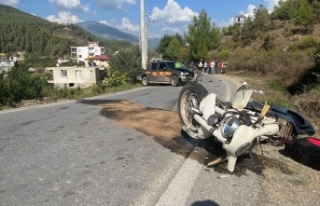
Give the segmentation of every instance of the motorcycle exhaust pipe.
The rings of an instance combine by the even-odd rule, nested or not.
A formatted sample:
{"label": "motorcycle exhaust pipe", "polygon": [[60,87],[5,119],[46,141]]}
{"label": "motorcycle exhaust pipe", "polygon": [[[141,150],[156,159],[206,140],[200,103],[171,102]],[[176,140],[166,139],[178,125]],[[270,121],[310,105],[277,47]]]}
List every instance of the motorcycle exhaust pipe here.
{"label": "motorcycle exhaust pipe", "polygon": [[219,157],[207,164],[208,168],[209,167],[215,166],[226,161],[228,159],[226,157],[222,158],[223,157]]}

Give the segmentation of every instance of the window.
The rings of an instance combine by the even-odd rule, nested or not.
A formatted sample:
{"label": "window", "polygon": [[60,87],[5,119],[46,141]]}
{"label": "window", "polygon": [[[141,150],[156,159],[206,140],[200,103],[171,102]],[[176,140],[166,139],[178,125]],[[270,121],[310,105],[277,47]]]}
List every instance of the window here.
{"label": "window", "polygon": [[78,58],[82,58],[82,55],[78,55]]}
{"label": "window", "polygon": [[67,70],[60,70],[60,73],[62,77],[67,77]]}
{"label": "window", "polygon": [[175,67],[175,62],[167,62],[169,68],[174,69]]}
{"label": "window", "polygon": [[53,77],[53,70],[49,70],[49,72],[47,73],[49,73],[47,77],[47,80],[54,80]]}
{"label": "window", "polygon": [[75,74],[76,78],[78,78],[82,76],[82,71],[80,70],[75,70]]}
{"label": "window", "polygon": [[151,68],[151,70],[157,70],[157,67],[158,63],[152,63]]}
{"label": "window", "polygon": [[165,63],[161,62],[159,68],[159,70],[163,70],[167,68]]}

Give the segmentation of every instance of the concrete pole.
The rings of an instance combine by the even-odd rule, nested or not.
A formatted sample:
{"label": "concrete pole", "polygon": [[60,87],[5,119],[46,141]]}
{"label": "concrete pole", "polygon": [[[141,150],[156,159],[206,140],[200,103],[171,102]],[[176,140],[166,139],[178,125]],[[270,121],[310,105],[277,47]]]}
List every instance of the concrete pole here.
{"label": "concrete pole", "polygon": [[146,26],[145,19],[144,4],[144,0],[140,0],[140,11],[141,29],[140,46],[141,50],[142,60],[142,69],[146,69],[147,67],[147,52],[146,35]]}

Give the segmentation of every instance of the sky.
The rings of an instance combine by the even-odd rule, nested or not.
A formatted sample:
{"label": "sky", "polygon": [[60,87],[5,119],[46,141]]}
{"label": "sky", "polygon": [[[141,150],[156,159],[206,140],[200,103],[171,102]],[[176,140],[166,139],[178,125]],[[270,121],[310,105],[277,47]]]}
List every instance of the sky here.
{"label": "sky", "polygon": [[186,31],[188,24],[190,24],[194,15],[198,15],[204,9],[212,22],[219,27],[224,27],[232,24],[234,16],[241,14],[248,15],[252,15],[255,8],[259,8],[259,5],[263,5],[271,12],[279,0],[0,0],[0,4],[9,5],[23,11],[34,15],[52,22],[65,23],[76,23],[90,21],[95,21],[115,27],[124,32],[140,36],[140,7],[141,1],[144,1],[145,12],[145,16],[147,24],[147,34],[149,38],[161,38],[165,33],[170,35],[178,33],[182,35]]}

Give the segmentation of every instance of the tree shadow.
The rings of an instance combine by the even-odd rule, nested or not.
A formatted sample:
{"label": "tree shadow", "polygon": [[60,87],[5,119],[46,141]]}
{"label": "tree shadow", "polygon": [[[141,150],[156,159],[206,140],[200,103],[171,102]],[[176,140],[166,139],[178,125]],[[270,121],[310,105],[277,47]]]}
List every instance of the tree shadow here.
{"label": "tree shadow", "polygon": [[305,146],[301,144],[302,145],[290,145],[289,147],[288,142],[283,150],[279,150],[279,153],[286,157],[287,157],[303,165],[313,169],[316,170],[320,171],[320,149],[317,148],[315,151],[314,147],[317,147],[313,145]]}
{"label": "tree shadow", "polygon": [[296,95],[301,94],[315,87],[320,84],[320,66],[316,66],[308,70],[306,70],[304,74],[300,76],[300,78],[296,82],[292,84],[287,87],[287,91],[292,95]]}

